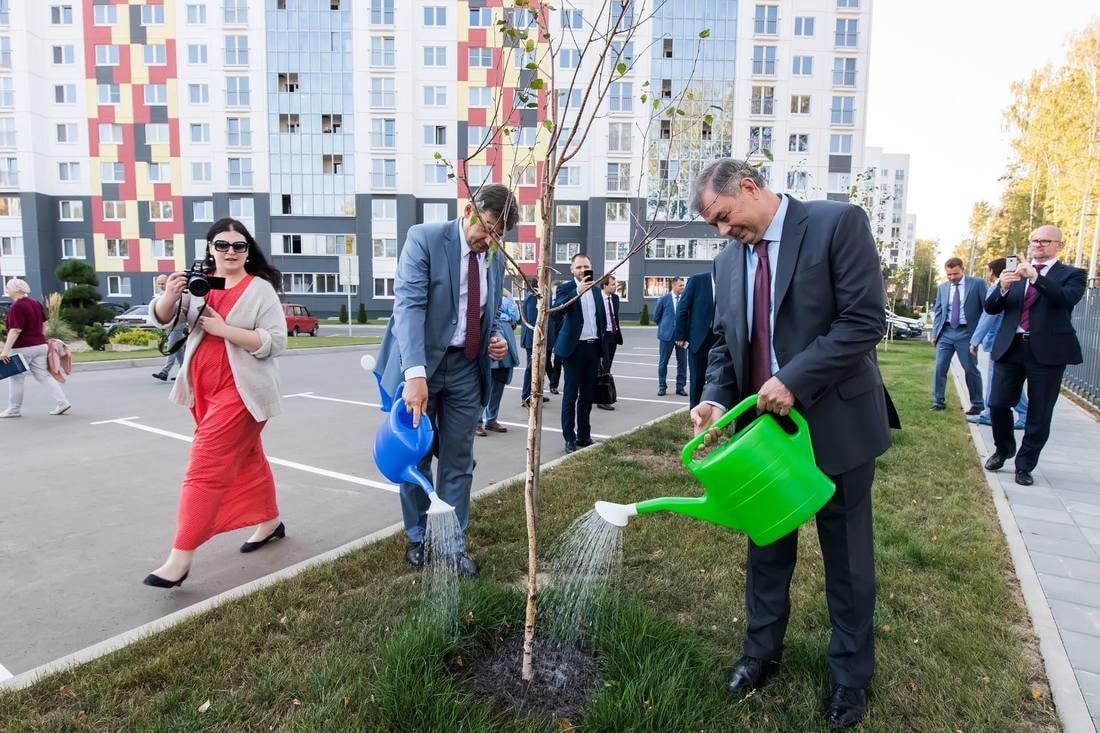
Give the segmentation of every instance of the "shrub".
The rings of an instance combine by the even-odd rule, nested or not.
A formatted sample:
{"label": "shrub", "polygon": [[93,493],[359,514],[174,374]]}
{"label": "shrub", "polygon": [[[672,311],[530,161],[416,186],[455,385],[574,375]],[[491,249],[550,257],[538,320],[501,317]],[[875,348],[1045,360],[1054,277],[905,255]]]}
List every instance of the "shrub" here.
{"label": "shrub", "polygon": [[97,289],[98,281],[94,269],[83,260],[67,260],[55,269],[55,277],[62,282],[74,283],[61,296],[62,303],[59,313],[61,318],[71,325],[77,333],[81,333],[88,324],[106,321],[114,314],[108,309],[98,304],[103,295]]}
{"label": "shrub", "polygon": [[648,304],[644,304],[641,312],[639,324],[643,326],[647,326],[650,325],[650,319],[649,315]]}
{"label": "shrub", "polygon": [[85,327],[84,332],[84,338],[89,347],[97,351],[103,350],[108,341],[108,336],[106,330],[101,326],[96,324]]}
{"label": "shrub", "polygon": [[60,340],[67,343],[74,341],[77,337],[76,331],[62,316],[62,295],[55,292],[48,296],[46,305],[48,316],[44,331],[46,337]]}
{"label": "shrub", "polygon": [[146,346],[151,341],[158,341],[164,336],[163,332],[158,329],[126,328],[121,328],[113,331],[109,336],[109,342],[117,344]]}
{"label": "shrub", "polygon": [[338,319],[340,323],[348,323],[349,315],[348,310],[345,304],[341,304],[340,306]]}
{"label": "shrub", "polygon": [[366,309],[364,303],[360,302],[358,308],[357,323],[362,324],[367,324],[367,314]]}

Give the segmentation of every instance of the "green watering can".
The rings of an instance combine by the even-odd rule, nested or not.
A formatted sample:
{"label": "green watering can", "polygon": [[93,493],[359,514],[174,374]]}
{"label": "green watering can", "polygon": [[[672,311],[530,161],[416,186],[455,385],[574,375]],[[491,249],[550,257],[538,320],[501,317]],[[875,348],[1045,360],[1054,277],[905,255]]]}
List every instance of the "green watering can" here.
{"label": "green watering can", "polygon": [[[693,453],[705,440],[706,430],[686,445],[682,452],[683,463],[705,488],[702,497],[672,497],[656,498],[632,504],[619,504],[603,501],[596,502],[595,511],[612,525],[625,526],[631,516],[658,511],[671,511],[744,532],[759,546],[767,545],[795,530],[818,512],[835,492],[835,484],[816,466],[808,424],[793,408],[789,414],[798,430],[789,435],[771,415],[762,414],[700,460],[692,460]],[[712,429],[724,428],[757,404],[755,395],[744,400],[714,423]]]}

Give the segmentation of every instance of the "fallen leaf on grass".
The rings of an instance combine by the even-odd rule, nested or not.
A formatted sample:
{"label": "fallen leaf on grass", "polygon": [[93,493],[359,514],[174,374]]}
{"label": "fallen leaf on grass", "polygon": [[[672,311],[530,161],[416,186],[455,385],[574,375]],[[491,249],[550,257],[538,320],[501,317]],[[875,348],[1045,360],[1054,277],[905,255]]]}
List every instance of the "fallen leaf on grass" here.
{"label": "fallen leaf on grass", "polygon": [[889,624],[884,624],[879,628],[885,633],[890,633],[892,630],[892,626]]}
{"label": "fallen leaf on grass", "polygon": [[288,617],[284,614],[279,620],[279,624],[285,626],[288,624]]}
{"label": "fallen leaf on grass", "polygon": [[74,697],[74,692],[70,686],[66,685],[59,688],[59,695],[62,697]]}
{"label": "fallen leaf on grass", "polygon": [[87,722],[88,718],[86,711],[81,710],[78,714],[77,718],[78,722],[85,723]]}
{"label": "fallen leaf on grass", "polygon": [[350,705],[351,700],[349,696],[344,696],[342,701],[343,705],[344,708],[348,708]]}
{"label": "fallen leaf on grass", "polygon": [[302,702],[297,698],[293,698],[291,702],[291,705],[295,707],[300,707],[302,706]]}
{"label": "fallen leaf on grass", "polygon": [[1030,688],[1030,695],[1033,701],[1038,701],[1043,699],[1044,695],[1043,691],[1037,688]]}
{"label": "fallen leaf on grass", "polygon": [[559,718],[559,727],[561,731],[567,732],[571,732],[576,730],[575,726],[570,719],[566,718]]}
{"label": "fallen leaf on grass", "polygon": [[211,705],[211,701],[212,700],[208,699],[197,708],[197,712],[201,714],[207,712]]}

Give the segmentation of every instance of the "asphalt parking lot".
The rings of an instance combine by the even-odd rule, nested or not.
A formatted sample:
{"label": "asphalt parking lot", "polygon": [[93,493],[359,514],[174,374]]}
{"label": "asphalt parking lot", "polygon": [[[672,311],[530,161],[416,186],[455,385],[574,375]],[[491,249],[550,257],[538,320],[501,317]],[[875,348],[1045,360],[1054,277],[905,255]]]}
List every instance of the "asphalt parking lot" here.
{"label": "asphalt parking lot", "polygon": [[[168,386],[149,377],[155,366],[76,372],[64,387],[74,407],[65,415],[52,418],[44,391],[33,381],[28,382],[22,418],[0,421],[0,441],[4,456],[0,498],[0,680],[45,664],[400,522],[396,489],[375,470],[369,450],[382,417],[374,378],[360,368],[361,355],[377,351],[377,347],[290,355],[280,360],[284,411],[264,430],[264,447],[273,464],[287,539],[248,556],[237,551],[252,530],[246,528],[216,537],[199,549],[189,578],[182,588],[166,592],[141,585],[143,576],[162,562],[172,542],[179,485],[186,465],[193,424],[189,411],[168,401]],[[657,345],[653,328],[629,328],[613,364],[620,398],[616,412],[593,410],[594,437],[610,437],[688,405],[685,397],[656,396]],[[523,471],[527,414],[518,402],[522,371],[518,369],[506,393],[500,418],[510,432],[476,439],[475,491]],[[557,396],[547,406],[543,443],[544,463],[563,455]],[[470,532],[477,532],[475,508]]]}

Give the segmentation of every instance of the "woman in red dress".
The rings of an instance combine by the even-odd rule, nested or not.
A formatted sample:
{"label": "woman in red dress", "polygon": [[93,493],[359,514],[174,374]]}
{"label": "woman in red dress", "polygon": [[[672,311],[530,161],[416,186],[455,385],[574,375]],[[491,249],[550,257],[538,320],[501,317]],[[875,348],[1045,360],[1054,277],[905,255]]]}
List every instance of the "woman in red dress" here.
{"label": "woman in red dress", "polygon": [[212,289],[200,298],[184,273],[173,273],[168,279],[164,294],[153,301],[149,319],[157,325],[172,325],[186,317],[189,328],[184,359],[170,398],[191,408],[196,424],[189,463],[181,489],[175,540],[166,562],[143,580],[144,584],[165,589],[181,585],[189,573],[195,549],[216,534],[255,525],[251,538],[240,547],[248,553],[285,536],[275,497],[275,486],[270,466],[264,454],[260,436],[266,421],[280,411],[278,376],[274,358],[286,348],[285,318],[278,295],[282,276],[268,261],[247,228],[237,220],[223,219],[215,223],[207,235],[206,273],[224,280],[224,289]]}

